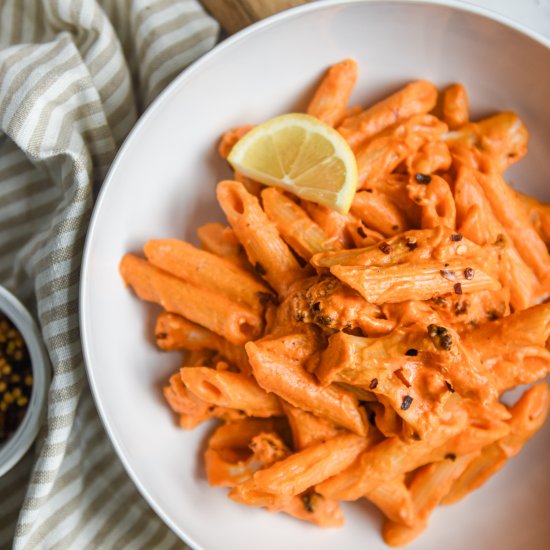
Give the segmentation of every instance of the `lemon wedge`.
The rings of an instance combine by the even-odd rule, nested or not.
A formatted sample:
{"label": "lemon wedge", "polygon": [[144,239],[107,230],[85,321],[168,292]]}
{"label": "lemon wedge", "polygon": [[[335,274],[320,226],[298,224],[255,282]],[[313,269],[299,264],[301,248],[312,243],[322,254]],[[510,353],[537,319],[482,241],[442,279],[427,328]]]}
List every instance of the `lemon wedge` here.
{"label": "lemon wedge", "polygon": [[342,213],[348,212],[357,187],[357,166],[354,154],[345,140],[336,130],[311,115],[292,113],[275,117],[257,126],[241,138],[232,149],[227,159],[232,167],[244,175],[266,185],[280,187],[302,198],[329,207]]}

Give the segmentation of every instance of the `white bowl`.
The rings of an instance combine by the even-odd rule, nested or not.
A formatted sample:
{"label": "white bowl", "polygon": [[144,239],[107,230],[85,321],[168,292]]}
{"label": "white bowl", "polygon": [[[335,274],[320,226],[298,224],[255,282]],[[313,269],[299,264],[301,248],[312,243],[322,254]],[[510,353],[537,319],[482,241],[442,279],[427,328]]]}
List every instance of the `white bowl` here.
{"label": "white bowl", "polygon": [[15,432],[4,444],[0,445],[0,477],[6,473],[20,460],[30,447],[38,434],[45,411],[46,401],[50,378],[50,366],[41,335],[32,317],[20,301],[5,288],[0,286],[0,311],[6,315],[23,337],[28,350],[32,367],[33,383],[31,395],[24,418]]}
{"label": "white bowl", "polygon": [[[217,158],[216,147],[221,132],[231,127],[260,121],[277,114],[303,107],[327,66],[349,56],[359,61],[360,77],[351,103],[368,104],[409,81],[425,77],[441,85],[461,80],[468,88],[475,117],[499,110],[516,110],[532,132],[529,157],[508,173],[519,187],[546,200],[550,199],[550,53],[549,44],[498,16],[459,2],[374,1],[313,3],[262,22],[229,39],[181,75],[148,110],[122,148],[103,187],[93,217],[86,246],[81,289],[81,322],[84,351],[91,385],[102,418],[116,450],[137,487],[165,522],[188,544],[210,550],[367,548],[373,550],[386,548],[380,536],[380,516],[364,504],[345,504],[346,526],[339,530],[321,530],[288,517],[238,505],[226,498],[224,489],[208,487],[202,467],[203,442],[208,426],[189,432],[179,430],[159,390],[178,365],[178,355],[159,353],[151,343],[156,308],[139,302],[123,285],[116,269],[124,252],[138,251],[149,238],[177,237],[194,241],[197,225],[223,217],[213,195],[217,181],[230,175],[226,164]],[[459,504],[437,510],[426,533],[409,547],[413,549],[545,549],[550,539],[550,524],[547,520],[550,486],[547,464],[542,460],[550,448],[550,431],[546,427],[493,481]]]}

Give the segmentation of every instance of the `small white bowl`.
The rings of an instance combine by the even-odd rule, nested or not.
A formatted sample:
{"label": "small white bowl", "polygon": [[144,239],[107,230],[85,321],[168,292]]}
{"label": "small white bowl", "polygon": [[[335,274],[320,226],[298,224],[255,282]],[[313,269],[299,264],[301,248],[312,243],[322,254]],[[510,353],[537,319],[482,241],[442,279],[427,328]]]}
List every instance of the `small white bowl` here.
{"label": "small white bowl", "polygon": [[42,341],[42,337],[32,317],[20,301],[12,294],[0,285],[0,311],[6,315],[23,337],[29,353],[32,368],[33,380],[32,392],[25,416],[16,431],[7,441],[0,445],[0,477],[7,473],[23,456],[33,443],[37,435],[44,415],[50,379],[50,366],[47,354]]}

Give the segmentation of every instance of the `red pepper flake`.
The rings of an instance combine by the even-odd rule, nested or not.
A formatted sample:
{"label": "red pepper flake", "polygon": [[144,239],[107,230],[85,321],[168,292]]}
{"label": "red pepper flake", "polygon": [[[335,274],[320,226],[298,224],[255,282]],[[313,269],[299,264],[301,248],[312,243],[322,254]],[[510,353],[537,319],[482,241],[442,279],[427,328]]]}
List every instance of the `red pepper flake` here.
{"label": "red pepper flake", "polygon": [[383,242],[377,247],[385,254],[390,254],[392,251],[392,247],[387,242]]}
{"label": "red pepper flake", "polygon": [[369,389],[374,390],[378,385],[378,380],[377,378],[373,378],[370,383],[369,388]]}
{"label": "red pepper flake", "polygon": [[450,393],[454,393],[455,391],[452,385],[447,381],[445,381],[447,387]]}
{"label": "red pepper flake", "polygon": [[468,267],[464,269],[464,277],[468,280],[472,280],[475,274],[475,270],[473,268],[469,267]]}
{"label": "red pepper flake", "polygon": [[416,237],[412,236],[410,236],[406,238],[406,244],[407,248],[411,251],[415,250],[418,246]]}
{"label": "red pepper flake", "polygon": [[454,290],[455,294],[460,295],[463,293],[462,288],[462,287],[461,283],[456,283],[454,286]]}
{"label": "red pepper flake", "polygon": [[414,357],[418,355],[418,350],[413,348],[409,349],[405,352],[406,357],[407,356],[409,356]]}
{"label": "red pepper flake", "polygon": [[445,459],[449,459],[450,460],[455,461],[457,457],[455,453],[449,453],[445,455]]}
{"label": "red pepper flake", "polygon": [[456,276],[454,271],[453,271],[445,269],[439,271],[442,277],[450,281],[456,281]]}
{"label": "red pepper flake", "polygon": [[361,238],[366,238],[367,236],[362,226],[360,226],[357,228],[357,232]]}
{"label": "red pepper flake", "polygon": [[413,400],[414,399],[410,396],[409,395],[405,395],[402,402],[401,407],[402,410],[408,410]]}
{"label": "red pepper flake", "polygon": [[461,233],[456,233],[458,234],[452,234],[451,237],[451,241],[457,242],[462,240],[463,236]]}
{"label": "red pepper flake", "polygon": [[431,181],[431,176],[427,174],[418,173],[415,175],[415,179],[417,183],[425,185],[429,184]]}

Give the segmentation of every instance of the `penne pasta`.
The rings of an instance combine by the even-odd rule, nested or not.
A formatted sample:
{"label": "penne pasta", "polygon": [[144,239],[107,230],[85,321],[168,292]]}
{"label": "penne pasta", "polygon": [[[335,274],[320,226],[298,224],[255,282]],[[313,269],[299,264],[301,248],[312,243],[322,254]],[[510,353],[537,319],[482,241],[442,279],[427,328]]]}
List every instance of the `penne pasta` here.
{"label": "penne pasta", "polygon": [[242,246],[231,228],[225,226],[220,223],[215,222],[202,225],[197,230],[197,235],[203,249],[245,268],[251,267],[243,251]]}
{"label": "penne pasta", "polygon": [[478,180],[497,218],[503,226],[516,248],[518,252],[525,262],[533,271],[541,283],[548,285],[548,281],[550,274],[550,261],[545,244],[530,223],[528,218],[518,202],[512,189],[506,185],[502,177],[498,175],[486,176],[480,175]]}
{"label": "penne pasta", "polygon": [[334,127],[341,121],[345,114],[348,101],[356,81],[358,69],[356,61],[352,59],[347,59],[330,67],[313,96],[307,108],[307,113],[318,118],[329,125]]}
{"label": "penne pasta", "polygon": [[387,480],[384,484],[380,485],[366,494],[365,497],[376,505],[389,521],[408,526],[412,526],[415,520],[415,511],[412,499],[411,494],[404,481],[404,475],[396,479]]}
{"label": "penne pasta", "polygon": [[209,252],[198,249],[187,243],[174,239],[148,241],[144,247],[144,253],[150,263],[167,272],[199,287],[204,287],[220,293],[230,299],[256,312],[262,312],[266,296],[270,290],[249,272]]}
{"label": "penne pasta", "polygon": [[454,482],[475,458],[477,453],[470,453],[455,459],[448,459],[437,463],[433,463],[423,467],[415,475],[411,484],[410,492],[415,512],[415,517],[413,525],[409,526],[390,520],[386,521],[383,527],[383,536],[386,543],[391,546],[402,546],[411,542],[427,527],[429,516],[445,495]]}
{"label": "penne pasta", "polygon": [[300,364],[285,358],[285,347],[301,340],[298,339],[280,339],[269,342],[249,342],[246,346],[247,353],[257,382],[265,391],[274,393],[294,406],[328,419],[341,426],[360,435],[366,435],[367,429],[356,400],[350,393],[336,387],[322,387],[317,384],[313,376],[303,369]]}
{"label": "penne pasta", "polygon": [[249,480],[237,486],[229,493],[230,497],[238,500],[241,495],[245,496],[248,491],[278,495],[284,502],[336,474],[350,465],[365,448],[366,444],[365,439],[350,433],[338,435],[327,441],[313,445],[293,454],[287,458],[274,464],[270,467],[256,472]]}
{"label": "penne pasta", "polygon": [[464,345],[474,352],[483,368],[492,372],[500,392],[520,384],[528,384],[544,377],[550,371],[550,353],[546,346],[547,341],[550,336],[550,304],[546,303],[514,313],[509,316],[481,325],[474,330],[468,332],[463,335]]}
{"label": "penne pasta", "polygon": [[329,238],[323,231],[307,214],[300,206],[290,199],[281,191],[275,188],[266,188],[262,193],[263,208],[268,217],[276,226],[279,233],[286,243],[303,258],[309,261],[312,256],[317,253],[338,248],[338,244]]}
{"label": "penne pasta", "polygon": [[180,370],[180,375],[186,387],[194,394],[205,402],[219,406],[244,411],[248,416],[262,417],[281,416],[283,412],[279,401],[276,396],[265,393],[252,378],[239,373],[227,372],[222,372],[206,367],[185,367]]}
{"label": "penne pasta", "polygon": [[356,154],[358,174],[358,184],[359,188],[367,186],[372,179],[387,177],[402,162],[409,156],[415,154],[422,146],[431,141],[439,139],[448,129],[444,123],[432,115],[423,114],[413,116],[398,123],[373,138],[357,149]]}
{"label": "penne pasta", "polygon": [[541,428],[548,415],[550,395],[547,383],[541,383],[527,390],[515,405],[511,408],[510,433],[497,441],[483,448],[480,455],[470,462],[459,478],[455,482],[443,500],[444,504],[455,503],[472,491],[478,488],[503,467],[509,459],[519,453],[524,444]]}
{"label": "penne pasta", "polygon": [[468,123],[469,119],[469,105],[467,92],[464,86],[458,82],[449,86],[444,90],[442,100],[442,117],[451,130],[454,130]]}
{"label": "penne pasta", "polygon": [[334,244],[334,249],[345,248],[351,245],[352,241],[351,237],[348,232],[347,225],[352,219],[349,215],[342,214],[336,211],[320,205],[307,201],[302,201],[303,207],[311,218],[322,230]]}
{"label": "penne pasta", "polygon": [[240,183],[233,181],[224,181],[218,184],[217,193],[219,202],[236,234],[242,244],[251,263],[258,274],[265,278],[274,289],[280,294],[284,294],[295,280],[303,277],[304,273],[288,247],[281,238],[275,226],[267,217],[256,198],[248,193]]}
{"label": "penne pasta", "polygon": [[302,520],[310,522],[320,527],[327,528],[341,527],[344,523],[344,515],[337,501],[326,498],[313,491],[307,491],[302,494],[296,496],[291,499],[281,507],[271,511],[279,511],[285,513]]}
{"label": "penne pasta", "polygon": [[388,470],[396,477],[411,471],[430,462],[434,461],[434,450],[459,433],[465,428],[467,421],[467,415],[461,411],[459,415],[456,410],[451,419],[445,416],[445,422],[431,434],[429,440],[416,440],[404,441],[397,437],[390,437],[364,451],[354,463],[344,470],[316,486],[316,490],[322,495],[340,500],[356,500],[375,489],[386,481]]}
{"label": "penne pasta", "polygon": [[140,258],[130,254],[126,254],[121,262],[119,269],[125,283],[133,288],[137,295],[143,300],[157,303],[163,307],[166,311],[178,314],[217,333],[233,343],[240,345],[259,335],[262,328],[262,320],[259,315],[224,297],[219,296],[211,291],[190,284],[159,269]]}
{"label": "penne pasta", "polygon": [[413,116],[429,112],[435,106],[437,97],[437,90],[433,84],[427,81],[418,81],[410,84],[364,111],[343,120],[338,129],[352,147],[356,147],[364,141],[394,124]]}
{"label": "penne pasta", "polygon": [[484,162],[489,163],[483,171],[487,173],[501,173],[512,164],[523,158],[527,150],[528,133],[526,127],[515,113],[507,112],[502,112],[474,123],[465,124],[458,129],[447,134],[444,138],[449,144],[451,151],[457,147],[463,146],[480,151],[484,157]]}
{"label": "penne pasta", "polygon": [[[497,290],[501,287],[499,282],[490,275],[469,262],[444,262],[427,261],[414,264],[406,263],[381,267],[377,266],[357,266],[337,265],[331,266],[330,273],[353,288],[363,296],[367,302],[377,304],[402,302],[410,300],[428,300],[440,295],[469,293],[486,290]],[[470,278],[468,270],[473,270],[476,274]]]}
{"label": "penne pasta", "polygon": [[315,444],[329,439],[337,435],[342,432],[335,423],[325,418],[322,418],[300,408],[295,407],[283,401],[282,406],[288,420],[293,436],[294,448],[300,450]]}
{"label": "penne pasta", "polygon": [[241,137],[242,137],[254,127],[251,125],[246,125],[240,127],[234,128],[224,133],[219,143],[218,148],[218,153],[223,159],[227,158],[233,147]]}
{"label": "penne pasta", "polygon": [[237,366],[242,373],[250,374],[250,367],[246,354],[243,348],[235,345],[205,328],[190,322],[178,315],[162,311],[157,318],[155,329],[155,335],[157,346],[164,351],[183,350],[201,351],[207,349],[216,351],[231,363]]}
{"label": "penne pasta", "polygon": [[[176,239],[151,240],[144,247],[146,259],[126,253],[119,267],[124,282],[142,299],[163,306],[154,326],[158,349],[186,351],[184,363],[161,390],[182,429],[191,429],[212,418],[220,424],[208,434],[204,457],[209,484],[228,488],[234,502],[283,513],[321,527],[340,527],[345,519],[338,501],[369,500],[384,514],[383,540],[392,547],[408,544],[426,528],[435,506],[460,500],[500,470],[544,424],[550,404],[550,389],[542,380],[550,373],[550,256],[550,207],[509,187],[501,172],[525,155],[529,134],[515,113],[505,112],[471,122],[466,88],[457,82],[446,88],[436,108],[438,90],[428,81],[413,82],[368,108],[347,107],[359,69],[355,60],[346,59],[328,68],[307,106],[310,117],[291,115],[277,119],[286,123],[307,122],[295,136],[306,135],[309,146],[321,137],[319,151],[289,139],[268,121],[238,144],[243,152],[256,135],[264,139],[261,166],[276,179],[263,178],[253,167],[253,146],[235,164],[234,179],[219,182],[216,195],[230,226],[211,222],[197,229],[201,249]],[[299,159],[308,177],[308,198],[331,204],[325,189],[316,194],[317,176],[327,162],[336,181],[341,168],[347,177],[335,204],[352,204],[346,214],[293,195],[293,186],[275,172],[288,166]],[[241,126],[224,133],[217,149],[223,159],[253,126]],[[522,384],[532,385],[513,406],[504,405],[503,393]],[[246,173],[273,184],[265,185],[242,174]]]}
{"label": "penne pasta", "polygon": [[352,215],[359,219],[367,227],[379,233],[383,237],[389,237],[401,233],[409,228],[408,220],[405,215],[401,210],[391,199],[387,194],[375,191],[373,192],[357,192],[352,202],[351,211]]}
{"label": "penne pasta", "polygon": [[430,181],[426,184],[422,184],[417,181],[418,175],[413,178],[411,176],[411,182],[407,187],[411,200],[414,200],[421,208],[421,227],[427,229],[441,227],[447,227],[454,230],[456,224],[456,208],[454,199],[449,184],[442,178],[436,175],[428,177]]}
{"label": "penne pasta", "polygon": [[274,462],[290,454],[290,451],[278,434],[284,431],[282,423],[277,419],[268,419],[244,418],[235,422],[229,422],[218,427],[208,440],[208,447],[205,452],[205,465],[207,477],[210,485],[232,487],[249,479],[260,466],[272,465],[270,461],[266,462],[266,455],[261,455],[254,450],[254,441],[258,446],[259,438],[264,441],[267,437],[271,443],[272,453],[269,458]]}
{"label": "penne pasta", "polygon": [[438,171],[446,171],[451,167],[452,161],[452,157],[447,144],[444,141],[436,140],[434,141],[429,141],[420,147],[416,153],[407,160],[408,172],[411,174],[432,174]]}

